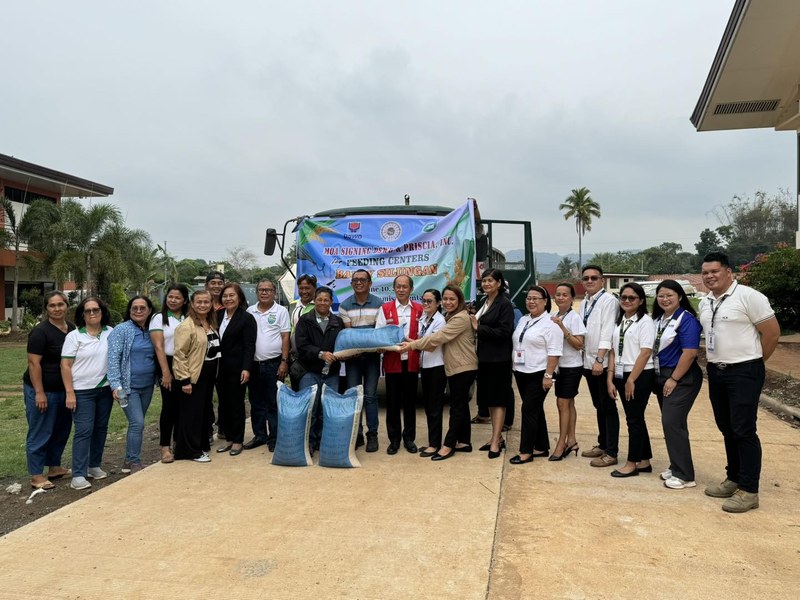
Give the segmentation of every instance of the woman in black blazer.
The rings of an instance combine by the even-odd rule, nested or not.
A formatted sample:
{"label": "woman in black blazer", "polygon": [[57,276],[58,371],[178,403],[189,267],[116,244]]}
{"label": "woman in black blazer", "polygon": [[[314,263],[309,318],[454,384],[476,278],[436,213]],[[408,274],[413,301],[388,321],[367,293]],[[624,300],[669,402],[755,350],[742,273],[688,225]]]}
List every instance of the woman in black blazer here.
{"label": "woman in black blazer", "polygon": [[229,452],[231,456],[237,456],[242,452],[245,424],[245,407],[244,402],[247,385],[253,365],[257,332],[257,325],[253,316],[245,310],[247,305],[246,298],[239,284],[229,283],[222,288],[221,299],[224,308],[218,311],[217,316],[219,327],[221,357],[217,382],[219,401],[220,423],[224,424],[227,443],[217,449],[218,453]]}
{"label": "woman in black blazer", "polygon": [[477,338],[477,353],[479,364],[477,379],[477,404],[488,408],[492,424],[492,435],[490,441],[479,449],[488,452],[489,458],[497,458],[505,446],[505,441],[502,436],[504,424],[513,422],[514,398],[512,387],[512,334],[514,330],[514,310],[511,302],[505,293],[506,284],[502,271],[497,269],[487,269],[482,275],[481,286],[487,297],[484,303],[472,318],[472,322]]}

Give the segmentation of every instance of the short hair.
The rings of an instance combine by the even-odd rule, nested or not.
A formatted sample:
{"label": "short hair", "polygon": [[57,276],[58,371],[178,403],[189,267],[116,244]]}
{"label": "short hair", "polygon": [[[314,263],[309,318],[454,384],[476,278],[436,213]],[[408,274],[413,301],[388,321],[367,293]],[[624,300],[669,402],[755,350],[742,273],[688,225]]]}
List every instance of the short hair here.
{"label": "short hair", "polygon": [[75,323],[77,327],[85,327],[86,323],[84,314],[85,310],[85,305],[89,302],[96,302],[101,311],[101,326],[105,326],[110,324],[110,312],[107,306],[100,298],[94,296],[90,296],[83,299],[78,305],[75,311]]}
{"label": "short hair", "polygon": [[718,251],[713,251],[706,254],[703,259],[702,263],[713,262],[719,262],[722,266],[727,268],[731,268],[731,266],[728,255],[722,252]]}
{"label": "short hair", "polygon": [[67,295],[63,292],[59,290],[53,290],[46,293],[43,298],[43,305],[42,309],[44,318],[47,316],[47,306],[50,299],[56,296],[60,296],[67,306],[69,306],[69,301]]}
{"label": "short hair", "polygon": [[297,285],[304,282],[308,283],[314,287],[318,286],[317,285],[317,279],[315,275],[311,274],[301,274],[297,279]]}
{"label": "short hair", "polygon": [[403,274],[400,275],[396,276],[393,281],[392,287],[394,288],[398,280],[402,277],[406,277],[408,280],[411,292],[414,288],[414,283],[412,278],[409,275]]}
{"label": "short hair", "polygon": [[549,313],[552,308],[552,300],[549,293],[546,288],[538,285],[533,285],[528,288],[526,295],[532,291],[538,292],[542,295],[545,300],[545,311],[543,312]]}
{"label": "short hair", "polygon": [[507,283],[504,277],[503,271],[499,269],[493,268],[488,269],[484,270],[481,276],[481,280],[489,276],[500,283],[499,294],[505,294],[507,287]]}
{"label": "short hair", "polygon": [[456,295],[458,300],[458,304],[455,310],[446,314],[446,320],[449,320],[451,317],[460,312],[466,310],[466,304],[464,294],[462,290],[459,286],[453,284],[449,284],[444,287],[442,291],[442,295],[444,295],[444,292],[449,291]]}
{"label": "short hair", "polygon": [[422,293],[423,297],[425,294],[429,293],[433,295],[437,303],[440,303],[442,299],[442,295],[440,291],[434,288],[430,288],[426,290]]}
{"label": "short hair", "polygon": [[[191,318],[195,325],[200,325],[200,319],[194,309],[193,303],[196,298],[201,295],[207,295],[213,300],[211,293],[205,289],[197,290],[191,294],[190,300],[190,304],[188,312],[188,317]],[[213,308],[213,303],[208,314],[207,320],[210,326],[215,330],[217,329],[216,312]]]}
{"label": "short hair", "polygon": [[206,283],[210,282],[212,280],[217,279],[221,279],[225,283],[226,279],[224,275],[221,271],[210,271],[206,277]]}
{"label": "short hair", "polygon": [[230,288],[234,290],[237,296],[239,303],[239,305],[246,309],[247,305],[247,298],[239,284],[230,282],[225,285],[220,292],[220,300],[225,291]]}
{"label": "short hair", "polygon": [[676,281],[671,279],[665,279],[656,287],[656,300],[653,304],[651,315],[654,320],[659,319],[665,312],[658,303],[657,298],[659,291],[663,288],[669,289],[677,294],[679,298],[679,306],[696,317],[697,313],[691,304],[683,286]]}
{"label": "short hair", "polygon": [[556,290],[560,287],[565,287],[569,289],[571,297],[575,299],[576,293],[575,289],[572,283],[566,282],[562,282],[557,284],[555,288]]}
{"label": "short hair", "polygon": [[322,293],[324,293],[328,294],[331,300],[333,300],[334,296],[333,290],[329,287],[325,286],[321,286],[316,288],[315,293],[314,295],[315,299]]}
{"label": "short hair", "polygon": [[154,307],[152,302],[148,296],[142,295],[136,295],[130,299],[127,305],[123,320],[127,321],[131,320],[131,308],[135,300],[139,299],[144,300],[149,310],[149,313],[144,324],[144,328],[147,329],[148,328],[154,312]]}
{"label": "short hair", "polygon": [[[619,293],[621,295],[625,289],[632,289],[642,302],[637,310],[637,318],[641,319],[647,312],[647,299],[646,294],[643,288],[640,284],[633,282],[628,282],[621,287]],[[621,324],[624,317],[624,311],[622,310],[621,305],[618,311],[616,323]]]}
{"label": "short hair", "polygon": [[601,277],[604,277],[604,273],[602,267],[598,265],[591,264],[585,265],[584,265],[581,272],[582,274],[589,270],[594,270],[598,271]]}
{"label": "short hair", "polygon": [[361,268],[353,272],[352,276],[351,277],[355,276],[358,273],[364,273],[367,277],[368,280],[371,284],[372,280],[371,273],[365,269]]}
{"label": "short hair", "polygon": [[275,291],[277,291],[277,286],[275,282],[271,279],[267,278],[263,278],[258,281],[256,285],[256,290],[264,283],[270,283]]}
{"label": "short hair", "polygon": [[161,313],[162,319],[162,327],[169,327],[169,322],[168,313],[170,312],[167,303],[167,297],[171,291],[178,291],[181,295],[183,297],[184,303],[181,309],[181,316],[184,317],[187,315],[189,308],[189,292],[186,285],[178,283],[170,284],[165,291],[163,301]]}

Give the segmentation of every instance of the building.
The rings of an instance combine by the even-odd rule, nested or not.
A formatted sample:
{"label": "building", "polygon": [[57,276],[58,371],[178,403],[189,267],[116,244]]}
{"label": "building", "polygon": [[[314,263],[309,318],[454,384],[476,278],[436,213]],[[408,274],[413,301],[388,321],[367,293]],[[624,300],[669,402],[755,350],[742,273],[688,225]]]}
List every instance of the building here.
{"label": "building", "polygon": [[[0,154],[0,194],[12,201],[18,223],[27,207],[36,200],[43,199],[58,204],[62,198],[80,198],[107,197],[113,194],[113,188],[72,175],[21,160],[11,156]],[[0,250],[0,306],[5,307],[4,318],[10,318],[12,306],[14,254],[13,250]],[[34,286],[44,293],[54,288],[54,282],[46,277],[35,277],[21,265],[20,271],[19,292]],[[7,227],[4,214],[0,212],[0,226]]]}

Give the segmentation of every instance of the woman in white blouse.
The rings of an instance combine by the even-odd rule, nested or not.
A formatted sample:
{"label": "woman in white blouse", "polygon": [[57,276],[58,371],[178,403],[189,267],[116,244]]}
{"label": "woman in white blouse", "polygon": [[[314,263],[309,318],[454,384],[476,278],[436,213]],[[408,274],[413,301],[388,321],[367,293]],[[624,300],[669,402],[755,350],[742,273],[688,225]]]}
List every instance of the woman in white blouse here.
{"label": "woman in white blouse", "polygon": [[642,287],[635,283],[627,283],[619,290],[620,310],[612,338],[612,347],[609,352],[608,385],[609,394],[615,398],[619,395],[625,412],[629,438],[628,458],[625,466],[611,472],[611,477],[627,477],[636,476],[641,472],[652,472],[650,461],[652,453],[645,417],[646,408],[654,383],[654,369],[652,354],[655,338],[655,328],[653,320],[647,313],[646,296]]}
{"label": "woman in white blouse", "polygon": [[[442,345],[433,350],[421,352],[421,378],[422,392],[428,428],[428,446],[422,449],[419,455],[424,458],[433,456],[440,449],[442,441],[442,420],[444,393],[446,382]],[[442,298],[440,292],[435,289],[428,289],[422,294],[423,314],[419,322],[419,338],[431,335],[445,326],[445,319],[440,310]]]}
{"label": "woman in white blouse", "polygon": [[559,361],[555,389],[559,418],[559,437],[549,461],[561,461],[573,452],[577,455],[579,448],[575,433],[577,416],[575,405],[575,398],[578,393],[583,371],[583,351],[586,328],[580,315],[572,308],[576,293],[571,283],[561,283],[555,288],[554,298],[557,308],[552,314],[551,319],[560,329],[564,336],[563,353]]}
{"label": "woman in white blouse", "polygon": [[547,426],[543,406],[546,397],[553,384],[555,373],[563,347],[563,334],[559,327],[548,317],[551,306],[551,300],[547,290],[539,286],[531,286],[525,299],[528,315],[521,318],[513,334],[512,363],[515,377],[522,401],[522,420],[519,453],[510,459],[511,464],[522,464],[532,462],[535,457],[549,457],[549,443]]}

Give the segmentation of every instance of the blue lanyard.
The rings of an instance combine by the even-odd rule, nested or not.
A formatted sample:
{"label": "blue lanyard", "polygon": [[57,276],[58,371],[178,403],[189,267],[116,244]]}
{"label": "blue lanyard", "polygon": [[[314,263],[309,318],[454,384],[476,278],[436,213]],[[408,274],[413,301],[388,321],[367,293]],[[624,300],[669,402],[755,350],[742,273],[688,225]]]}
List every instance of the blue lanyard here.
{"label": "blue lanyard", "polygon": [[589,318],[597,302],[601,296],[606,292],[604,288],[597,296],[590,306],[588,304],[584,310],[583,321],[584,325],[586,326]]}

